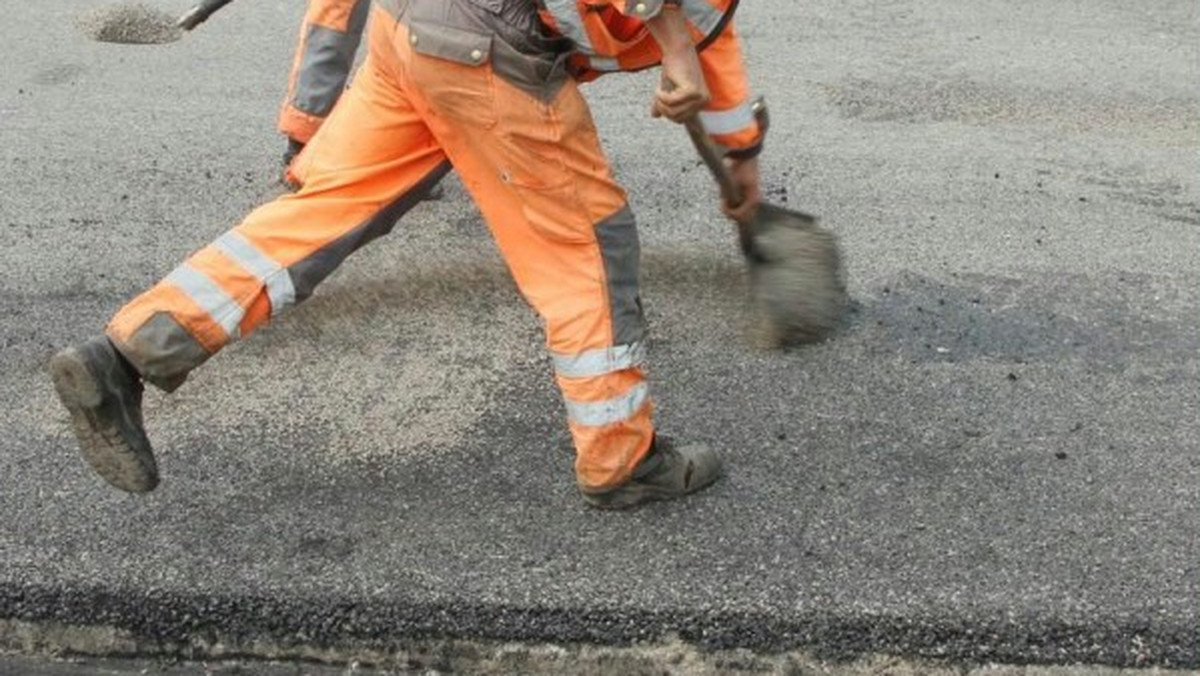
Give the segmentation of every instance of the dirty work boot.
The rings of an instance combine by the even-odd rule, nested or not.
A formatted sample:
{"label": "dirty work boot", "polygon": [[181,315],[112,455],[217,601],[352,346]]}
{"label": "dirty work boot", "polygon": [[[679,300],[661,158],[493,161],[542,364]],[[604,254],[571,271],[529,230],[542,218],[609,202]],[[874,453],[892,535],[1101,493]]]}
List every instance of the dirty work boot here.
{"label": "dirty work boot", "polygon": [[143,427],[141,406],[143,387],[141,380],[126,363],[106,337],[100,336],[60,352],[51,359],[49,369],[58,397],[70,414],[73,429],[85,458],[95,471],[113,486],[129,492],[142,493],[153,490],[159,481],[156,462]]}
{"label": "dirty work boot", "polygon": [[628,482],[616,488],[601,492],[582,492],[585,503],[592,507],[602,509],[626,509],[653,501],[674,499],[699,491],[717,480],[721,473],[721,462],[715,452],[703,443],[692,443],[676,448],[672,442],[662,437],[656,437],[649,453],[635,469],[632,477]]}

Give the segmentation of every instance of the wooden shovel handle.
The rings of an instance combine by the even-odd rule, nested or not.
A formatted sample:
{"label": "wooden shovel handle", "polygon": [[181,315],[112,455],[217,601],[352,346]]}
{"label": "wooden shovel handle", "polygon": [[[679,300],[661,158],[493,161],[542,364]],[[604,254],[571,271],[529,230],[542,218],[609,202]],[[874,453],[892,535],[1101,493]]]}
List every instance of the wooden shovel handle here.
{"label": "wooden shovel handle", "polygon": [[205,21],[214,13],[232,1],[233,0],[202,0],[177,20],[176,25],[181,28],[188,31],[192,30]]}
{"label": "wooden shovel handle", "polygon": [[[722,154],[703,128],[698,116],[694,116],[685,121],[684,125],[698,153],[718,183],[723,200],[732,207],[737,207],[742,203],[743,197],[740,190],[734,182],[727,168],[724,163]],[[664,75],[661,80],[662,86],[668,92],[673,91],[676,85]]]}
{"label": "wooden shovel handle", "polygon": [[[740,206],[744,198],[740,189],[733,180],[724,162],[722,154],[703,128],[697,116],[684,122],[685,128],[701,158],[719,185],[721,196],[725,203],[734,208]],[[754,260],[754,229],[747,223],[738,222],[737,227],[739,243],[743,254]]]}
{"label": "wooden shovel handle", "polygon": [[722,198],[726,204],[734,208],[739,207],[744,199],[740,189],[734,182],[724,162],[722,154],[704,129],[698,117],[692,117],[686,121],[684,125],[699,155],[710,171],[719,186]]}

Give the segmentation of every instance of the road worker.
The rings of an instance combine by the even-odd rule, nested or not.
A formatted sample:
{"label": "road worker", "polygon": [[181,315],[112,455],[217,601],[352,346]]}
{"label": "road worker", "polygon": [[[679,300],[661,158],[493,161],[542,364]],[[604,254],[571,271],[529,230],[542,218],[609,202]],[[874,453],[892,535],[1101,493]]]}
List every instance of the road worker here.
{"label": "road worker", "polygon": [[117,312],[102,335],[57,353],[48,367],[86,459],[106,481],[129,492],[148,492],[159,483],[156,462],[141,419],[143,381],[170,392],[211,355],[308,296],[354,250],[386,232],[452,167],[477,203],[524,298],[543,317],[548,348],[576,450],[575,477],[586,505],[614,509],[690,494],[714,482],[721,472],[718,454],[704,443],[675,443],[655,431],[645,373],[645,327],[639,290],[639,242],[624,190],[614,180],[578,83],[609,72],[661,65],[662,83],[652,95],[651,114],[680,123],[698,114],[711,136],[728,150],[727,163],[747,200],[724,211],[734,219],[746,219],[759,199],[757,155],[763,138],[750,106],[742,60],[731,17],[736,0],[375,0],[369,19],[367,58],[338,105],[295,162],[304,179],[301,190],[264,205]]}
{"label": "road worker", "polygon": [[360,44],[370,6],[370,0],[309,0],[300,29],[297,47],[289,77],[287,91],[278,116],[278,131],[285,136],[287,144],[283,159],[285,168],[317,131],[344,91]]}

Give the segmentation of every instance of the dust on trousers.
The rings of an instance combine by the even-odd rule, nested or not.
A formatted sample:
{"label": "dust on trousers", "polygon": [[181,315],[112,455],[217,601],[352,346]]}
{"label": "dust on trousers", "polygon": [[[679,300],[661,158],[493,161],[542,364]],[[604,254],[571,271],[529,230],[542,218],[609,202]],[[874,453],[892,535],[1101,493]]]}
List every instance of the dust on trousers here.
{"label": "dust on trousers", "polygon": [[[577,452],[576,478],[585,491],[621,486],[649,449],[653,436],[652,407],[642,366],[645,329],[638,289],[639,244],[634,218],[602,152],[591,115],[565,65],[567,54],[561,43],[510,25],[496,27],[498,17],[459,0],[384,0],[370,10],[367,57],[353,83],[299,159],[296,168],[304,187],[256,209],[239,225],[187,259],[166,278],[120,310],[107,327],[108,336],[148,382],[170,391],[213,354],[303,299],[356,249],[389,230],[452,166],[477,203],[523,296],[544,319],[546,338]],[[501,37],[501,28],[527,38],[519,49]]]}
{"label": "dust on trousers", "polygon": [[308,142],[331,111],[345,89],[362,37],[370,7],[370,0],[309,0],[298,38],[298,43],[290,73],[287,91],[279,113],[277,125],[280,132],[289,138],[302,143]]}

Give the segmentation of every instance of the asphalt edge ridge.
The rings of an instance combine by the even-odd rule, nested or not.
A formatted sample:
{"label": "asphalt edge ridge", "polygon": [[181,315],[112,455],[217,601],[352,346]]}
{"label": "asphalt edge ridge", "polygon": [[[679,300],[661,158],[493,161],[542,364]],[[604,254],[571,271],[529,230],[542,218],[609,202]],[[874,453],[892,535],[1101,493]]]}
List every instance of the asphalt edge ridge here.
{"label": "asphalt edge ridge", "polygon": [[221,597],[164,590],[136,591],[96,587],[67,588],[0,582],[0,650],[23,652],[68,652],[98,656],[160,656],[186,659],[215,658],[309,659],[338,662],[384,660],[426,654],[433,664],[480,653],[480,645],[508,643],[622,647],[678,641],[706,654],[743,650],[761,657],[800,652],[824,663],[849,663],[874,654],[960,665],[1090,665],[1120,668],[1200,669],[1200,622],[1159,623],[1102,621],[1092,626],[1074,625],[1048,618],[969,618],[897,617],[862,614],[853,618],[813,613],[790,619],[746,611],[708,611],[654,612],[632,608],[527,608],[481,603],[431,603],[399,598],[361,601],[316,596],[284,598],[245,594]]}

